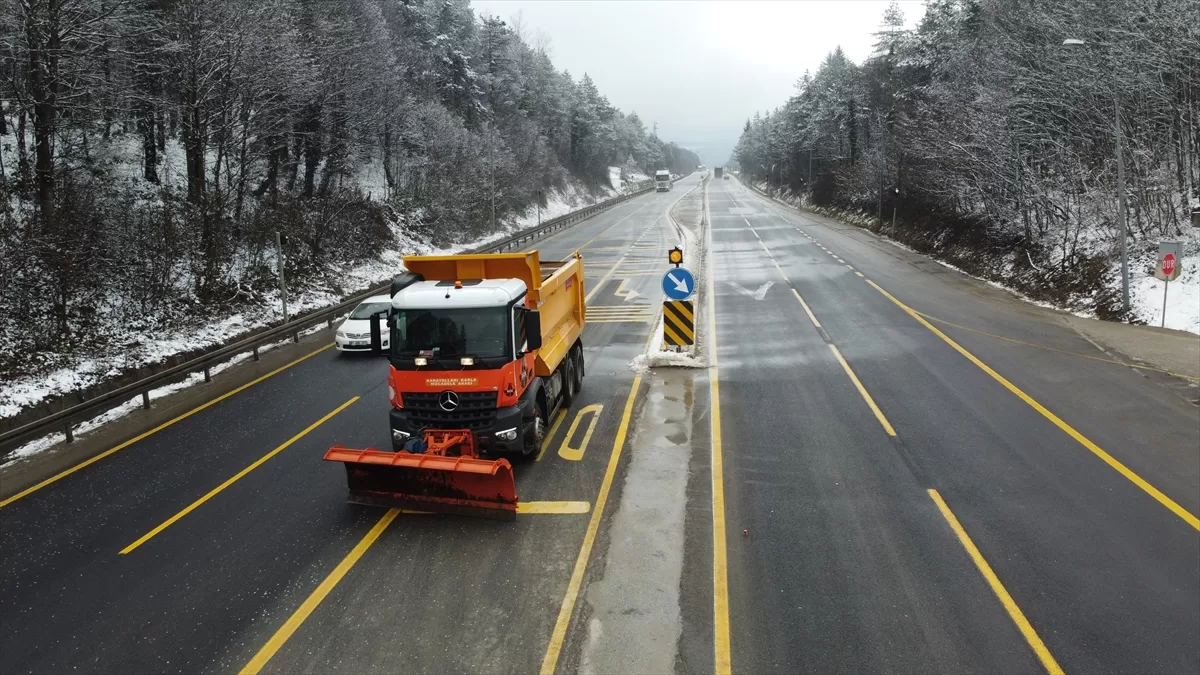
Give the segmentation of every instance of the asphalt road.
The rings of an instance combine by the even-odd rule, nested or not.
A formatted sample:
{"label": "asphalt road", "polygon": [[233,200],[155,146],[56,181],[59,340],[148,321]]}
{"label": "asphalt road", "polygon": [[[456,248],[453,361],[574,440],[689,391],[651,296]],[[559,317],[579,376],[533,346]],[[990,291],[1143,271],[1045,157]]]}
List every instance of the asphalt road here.
{"label": "asphalt road", "polygon": [[[329,445],[388,447],[386,363],[378,358],[343,356],[330,348],[0,509],[0,668],[5,672],[227,672],[241,669],[267,646],[263,672],[488,672],[537,670],[542,660],[590,519],[587,514],[525,514],[512,523],[402,514],[383,528],[383,510],[346,505],[344,470],[320,458]],[[668,193],[640,196],[537,244],[544,260],[582,251],[589,294],[589,323],[584,334],[587,377],[580,398],[555,429],[541,460],[517,464],[517,489],[522,501],[580,501],[594,507],[634,375],[626,363],[642,351],[655,322],[654,292],[666,250],[677,242],[666,209],[699,179],[693,175]],[[209,498],[181,517],[170,520],[214,490]],[[238,473],[278,450],[245,474]],[[595,431],[583,442],[593,418]]]}
{"label": "asphalt road", "polygon": [[679,672],[1200,672],[1200,410],[1179,378],[1124,366],[1058,317],[849,226],[782,207],[732,181],[708,181],[710,252],[697,323],[713,347],[708,369],[637,374],[628,367],[653,330],[665,251],[677,241],[666,209],[699,180],[691,176],[670,193],[641,196],[538,244],[545,260],[583,251],[589,296],[589,324],[584,334],[587,375],[580,400],[559,419],[541,460],[516,465],[522,502],[585,502],[581,514],[520,514],[514,523],[404,514],[346,505],[343,469],[319,459],[329,444],[387,447],[386,363],[323,351],[0,509],[0,669],[4,672],[229,672],[251,665],[265,672],[606,672],[636,662]]}
{"label": "asphalt road", "polygon": [[[1200,510],[1200,411],[1173,387],[1114,362],[1052,313],[1030,306],[849,226],[805,216],[767,201],[734,181],[713,181],[710,192],[723,452],[727,555],[729,656],[734,672],[1035,672],[1059,666],[1069,672],[1200,672],[1200,539],[1194,515]],[[692,575],[688,595],[712,598],[712,580]],[[890,299],[914,309],[971,358]],[[771,284],[758,300],[749,294]],[[692,555],[713,555],[702,545]]]}

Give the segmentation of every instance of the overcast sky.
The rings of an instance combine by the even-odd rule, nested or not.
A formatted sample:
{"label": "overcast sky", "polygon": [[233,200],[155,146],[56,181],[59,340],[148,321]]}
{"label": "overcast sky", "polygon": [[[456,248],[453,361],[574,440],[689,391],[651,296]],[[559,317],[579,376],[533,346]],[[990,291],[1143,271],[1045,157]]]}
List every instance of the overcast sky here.
{"label": "overcast sky", "polygon": [[[840,45],[850,58],[859,63],[870,54],[887,0],[730,1],[708,0],[471,0],[475,10],[508,20],[521,15],[530,44],[539,33],[548,38],[551,57],[558,69],[566,69],[578,80],[586,71],[611,103],[625,112],[636,111],[649,128],[657,121],[659,136],[696,150],[707,165],[725,163],[747,117],[780,106],[794,91],[794,84],[806,69],[814,72],[826,54]],[[918,22],[924,8],[921,0],[901,1],[908,25]]]}

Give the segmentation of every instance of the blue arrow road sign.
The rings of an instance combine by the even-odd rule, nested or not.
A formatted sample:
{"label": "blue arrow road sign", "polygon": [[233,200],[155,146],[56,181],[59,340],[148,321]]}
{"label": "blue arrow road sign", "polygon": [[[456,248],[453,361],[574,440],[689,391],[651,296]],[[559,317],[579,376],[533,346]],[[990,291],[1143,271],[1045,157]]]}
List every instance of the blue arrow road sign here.
{"label": "blue arrow road sign", "polygon": [[686,300],[694,294],[695,288],[695,281],[691,272],[684,268],[676,268],[666,272],[662,280],[662,288],[667,298],[671,300]]}

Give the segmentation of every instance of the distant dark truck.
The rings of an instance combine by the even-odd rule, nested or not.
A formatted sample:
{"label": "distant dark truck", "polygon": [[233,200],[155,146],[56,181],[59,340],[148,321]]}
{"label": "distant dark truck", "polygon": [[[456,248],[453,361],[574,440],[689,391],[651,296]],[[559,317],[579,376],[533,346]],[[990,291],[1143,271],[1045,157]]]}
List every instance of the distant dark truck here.
{"label": "distant dark truck", "polygon": [[718,179],[722,178],[723,171],[723,167],[714,167],[714,179]]}

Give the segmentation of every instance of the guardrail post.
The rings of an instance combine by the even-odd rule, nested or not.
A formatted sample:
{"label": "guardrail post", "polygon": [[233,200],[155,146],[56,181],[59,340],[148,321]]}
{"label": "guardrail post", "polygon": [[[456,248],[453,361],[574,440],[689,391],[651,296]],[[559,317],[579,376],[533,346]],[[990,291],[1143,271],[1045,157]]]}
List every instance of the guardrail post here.
{"label": "guardrail post", "polygon": [[210,370],[208,366],[203,367],[204,381],[206,384],[211,382]]}
{"label": "guardrail post", "polygon": [[297,331],[292,334],[293,342],[298,344],[299,340],[299,331]]}
{"label": "guardrail post", "polygon": [[64,424],[64,428],[65,440],[69,443],[74,441],[74,437],[72,429],[72,425],[69,421]]}
{"label": "guardrail post", "polygon": [[258,345],[253,346],[253,357],[255,361],[259,361],[260,357]]}
{"label": "guardrail post", "polygon": [[142,401],[143,409],[150,409],[151,405],[150,402],[149,391],[142,391]]}

